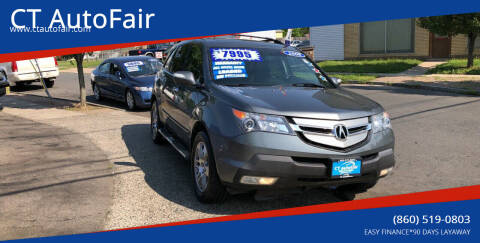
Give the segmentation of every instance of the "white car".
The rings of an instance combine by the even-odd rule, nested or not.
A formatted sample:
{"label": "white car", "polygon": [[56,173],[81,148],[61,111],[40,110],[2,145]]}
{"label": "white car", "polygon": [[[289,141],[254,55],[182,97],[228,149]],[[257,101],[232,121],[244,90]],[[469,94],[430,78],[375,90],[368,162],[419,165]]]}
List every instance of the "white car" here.
{"label": "white car", "polygon": [[[54,57],[49,57],[45,58],[41,58],[28,60],[16,61],[4,63],[0,63],[0,70],[7,78],[9,82],[10,86],[29,84],[33,82],[39,82],[41,77],[43,78],[47,87],[53,87],[54,83],[56,79],[59,75],[58,63]],[[39,71],[42,75],[40,77]]]}
{"label": "white car", "polygon": [[295,47],[301,43],[301,41],[299,40],[293,40],[290,45],[291,46]]}

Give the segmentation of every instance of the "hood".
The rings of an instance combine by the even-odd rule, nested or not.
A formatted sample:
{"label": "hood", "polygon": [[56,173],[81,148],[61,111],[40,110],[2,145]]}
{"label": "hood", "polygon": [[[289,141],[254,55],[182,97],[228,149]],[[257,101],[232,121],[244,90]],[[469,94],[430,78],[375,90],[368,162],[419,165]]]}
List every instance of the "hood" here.
{"label": "hood", "polygon": [[368,116],[382,112],[383,108],[375,102],[365,97],[342,88],[328,89],[324,89],[305,87],[284,87],[280,86],[268,87],[230,87],[215,84],[213,88],[216,96],[233,107],[243,110],[243,111],[286,116],[337,120],[349,119]]}
{"label": "hood", "polygon": [[148,76],[130,77],[129,78],[131,84],[135,86],[149,87],[153,87],[155,79],[155,75],[148,75]]}

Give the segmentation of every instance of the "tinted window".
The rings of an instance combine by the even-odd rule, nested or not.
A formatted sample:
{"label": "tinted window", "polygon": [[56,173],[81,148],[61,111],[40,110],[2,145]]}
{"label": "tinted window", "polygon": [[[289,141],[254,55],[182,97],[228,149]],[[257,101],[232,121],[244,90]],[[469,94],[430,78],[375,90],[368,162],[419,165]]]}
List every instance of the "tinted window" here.
{"label": "tinted window", "polygon": [[179,71],[185,71],[185,62],[187,58],[187,49],[184,47],[186,46],[179,46],[176,51],[173,55],[171,62],[169,65],[168,70],[172,73]]}
{"label": "tinted window", "polygon": [[[258,48],[254,49],[244,48],[219,48],[211,48],[212,55],[215,49],[218,51],[218,59],[214,60],[212,56],[209,65],[211,66],[212,76],[217,83],[225,85],[237,85],[264,86],[308,84],[320,85],[328,88],[334,86],[328,81],[326,76],[309,60],[304,55],[293,48],[275,49],[277,48]],[[255,60],[250,59],[255,56]]]}
{"label": "tinted window", "polygon": [[176,48],[172,48],[168,54],[168,55],[165,62],[164,68],[168,70],[170,70],[169,68],[171,64],[171,61],[174,55],[173,56],[174,52],[175,54]]}
{"label": "tinted window", "polygon": [[117,71],[121,71],[121,70],[117,64],[111,64],[111,69],[110,74],[114,75]]}
{"label": "tinted window", "polygon": [[106,63],[102,64],[99,68],[99,71],[104,74],[109,74],[110,72],[110,63]]}
{"label": "tinted window", "polygon": [[200,82],[203,82],[203,73],[202,66],[203,62],[202,55],[202,47],[198,44],[187,45],[187,50],[189,50],[189,52],[185,66],[183,71],[191,71],[194,75],[195,79]]}

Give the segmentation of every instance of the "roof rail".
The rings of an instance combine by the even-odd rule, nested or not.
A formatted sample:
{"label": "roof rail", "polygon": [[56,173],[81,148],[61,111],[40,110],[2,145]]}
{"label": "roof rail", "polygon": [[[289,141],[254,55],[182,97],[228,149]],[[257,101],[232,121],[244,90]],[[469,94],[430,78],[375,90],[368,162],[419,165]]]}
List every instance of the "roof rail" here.
{"label": "roof rail", "polygon": [[237,36],[255,38],[262,39],[264,41],[270,41],[274,43],[284,45],[284,43],[278,40],[266,37],[262,37],[250,35],[240,34],[233,34],[233,36]]}

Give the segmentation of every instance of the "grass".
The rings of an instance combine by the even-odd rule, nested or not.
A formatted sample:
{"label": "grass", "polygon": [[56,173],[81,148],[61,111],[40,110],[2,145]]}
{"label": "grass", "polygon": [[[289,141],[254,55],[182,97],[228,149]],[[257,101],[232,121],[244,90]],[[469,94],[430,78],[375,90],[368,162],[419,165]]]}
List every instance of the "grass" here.
{"label": "grass", "polygon": [[342,83],[348,83],[352,81],[354,81],[362,83],[367,83],[370,81],[371,81],[378,77],[373,75],[357,74],[332,74],[334,75],[330,75],[330,76],[342,79]]}
{"label": "grass", "polygon": [[450,60],[446,63],[439,65],[436,67],[432,69],[427,72],[429,74],[463,74],[476,75],[480,75],[480,58],[478,58],[474,60],[474,66],[471,68],[467,68],[467,59],[452,59]]}
{"label": "grass", "polygon": [[[76,64],[75,60],[71,59],[72,60],[62,61],[58,61],[58,65],[60,70],[63,70],[72,68],[76,68]],[[103,60],[84,60],[83,65],[84,68],[89,68],[98,66]]]}
{"label": "grass", "polygon": [[421,63],[421,61],[416,59],[372,59],[368,60],[362,60],[340,61],[328,61],[320,62],[317,64],[327,72],[334,72],[357,73],[398,73],[409,69]]}

